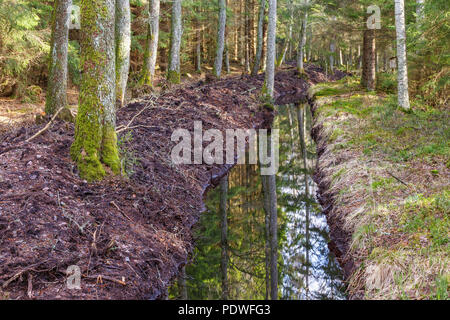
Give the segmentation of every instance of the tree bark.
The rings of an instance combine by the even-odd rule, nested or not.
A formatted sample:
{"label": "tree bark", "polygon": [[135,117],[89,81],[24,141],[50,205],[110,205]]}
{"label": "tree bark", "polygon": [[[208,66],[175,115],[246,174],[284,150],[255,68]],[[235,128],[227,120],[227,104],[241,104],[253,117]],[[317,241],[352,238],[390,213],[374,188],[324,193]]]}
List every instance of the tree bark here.
{"label": "tree bark", "polygon": [[144,67],[142,71],[141,80],[141,84],[145,84],[153,87],[157,58],[159,38],[159,31],[160,9],[160,0],[151,0],[149,4],[149,9],[148,26],[146,46],[144,57]]}
{"label": "tree bark", "polygon": [[362,68],[363,66],[361,81],[363,86],[368,90],[375,90],[376,84],[376,50],[375,29],[364,30],[363,56]]}
{"label": "tree bark", "polygon": [[131,17],[130,4],[129,0],[116,0],[115,36],[116,44],[116,97],[117,103],[121,108],[124,104],[129,73],[130,61],[131,37]]}
{"label": "tree bark", "polygon": [[269,19],[268,27],[267,44],[266,68],[265,81],[265,92],[269,97],[273,98],[274,90],[275,65],[276,53],[276,35],[277,13],[277,0],[269,0],[269,11],[268,15]]}
{"label": "tree bark", "polygon": [[178,282],[179,296],[179,300],[187,300],[188,298],[186,282],[186,274],[185,267],[183,267],[180,272],[178,276]]}
{"label": "tree bark", "polygon": [[260,66],[263,48],[263,36],[264,20],[265,14],[266,0],[260,0],[257,31],[257,45],[255,59],[252,72],[252,75],[255,76],[257,75],[260,69]]}
{"label": "tree bark", "polygon": [[180,50],[182,34],[182,0],[173,0],[172,11],[171,30],[170,53],[168,73],[167,78],[170,83],[174,83],[176,84],[181,82],[180,67]]}
{"label": "tree bark", "polygon": [[214,67],[214,75],[218,78],[220,78],[222,71],[223,59],[225,44],[226,17],[226,0],[219,0],[219,24],[217,40],[217,45],[215,62]]}
{"label": "tree bark", "polygon": [[120,164],[117,145],[116,124],[115,91],[115,0],[82,0],[81,5],[81,24],[82,28],[81,47],[81,57],[83,74],[80,91],[80,103],[76,123],[74,141],[71,147],[71,156],[78,166],[80,176],[88,181],[94,181],[103,178],[106,173],[105,167],[109,168],[113,173],[120,173]]}
{"label": "tree bark", "polygon": [[47,115],[51,116],[59,109],[67,106],[67,77],[68,47],[70,8],[72,4],[72,0],[55,0],[52,16],[52,31],[50,57],[48,85],[45,111]]}
{"label": "tree bark", "polygon": [[220,180],[220,207],[221,233],[221,265],[222,287],[222,300],[227,300],[229,295],[228,280],[228,275],[227,271],[228,267],[228,232],[227,217],[228,211],[227,207],[228,193],[228,176],[226,176]]}
{"label": "tree bark", "polygon": [[[304,16],[302,22],[300,39],[298,51],[297,64],[297,68],[300,73],[304,72],[304,61],[303,63],[304,55],[304,50],[306,43],[307,30],[308,12],[308,8],[306,7],[305,8]],[[309,1],[306,1],[306,5],[307,6]]]}
{"label": "tree bark", "polygon": [[407,55],[406,48],[405,16],[404,7],[404,0],[395,0],[395,20],[396,24],[397,44],[398,73],[398,102],[401,107],[406,110],[410,109],[410,105],[408,87]]}

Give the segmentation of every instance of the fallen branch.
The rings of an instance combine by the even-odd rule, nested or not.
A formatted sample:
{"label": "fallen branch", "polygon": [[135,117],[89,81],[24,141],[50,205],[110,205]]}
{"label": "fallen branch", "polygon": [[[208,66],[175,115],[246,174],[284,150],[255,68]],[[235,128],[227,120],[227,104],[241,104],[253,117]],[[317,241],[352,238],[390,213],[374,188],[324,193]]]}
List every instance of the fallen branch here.
{"label": "fallen branch", "polygon": [[133,117],[126,126],[122,128],[120,126],[116,131],[116,133],[119,133],[125,131],[129,129],[131,125],[137,117],[152,106],[154,105],[152,100],[147,105],[134,116]]}
{"label": "fallen branch", "polygon": [[399,182],[408,187],[410,187],[410,185],[406,183],[399,178],[395,176],[395,175],[388,171],[387,172],[388,174]]}
{"label": "fallen branch", "polygon": [[59,114],[65,107],[61,107],[54,115],[51,119],[46,125],[44,128],[39,131],[34,135],[26,140],[26,142],[29,142],[33,140],[39,136],[43,133],[50,128],[51,124],[52,124]]}

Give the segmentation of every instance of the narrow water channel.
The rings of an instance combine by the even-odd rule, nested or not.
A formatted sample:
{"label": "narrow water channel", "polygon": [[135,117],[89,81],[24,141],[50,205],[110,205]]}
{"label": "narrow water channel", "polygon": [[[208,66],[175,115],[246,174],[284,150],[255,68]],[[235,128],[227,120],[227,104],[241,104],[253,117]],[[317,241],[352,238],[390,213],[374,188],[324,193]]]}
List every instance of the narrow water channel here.
{"label": "narrow water channel", "polygon": [[[170,298],[204,299],[221,299],[225,296],[229,299],[265,299],[270,296],[268,288],[270,284],[265,280],[269,277],[266,265],[266,228],[263,191],[260,171],[257,165],[238,165],[228,175],[228,188],[219,187],[209,192],[206,201],[207,211],[203,214],[195,231],[196,247],[190,263],[185,269],[185,275],[170,289]],[[311,125],[311,116],[308,108],[301,106],[289,105],[278,107],[278,113],[272,127],[280,129],[280,168],[276,178],[278,217],[278,299],[297,300],[320,299],[345,299],[345,289],[343,285],[341,271],[333,255],[328,248],[329,239],[326,218],[321,212],[321,208],[315,197],[317,189],[312,177],[316,159],[315,146],[309,134]],[[227,240],[224,244],[221,235],[221,219],[220,200],[224,199],[223,192],[227,191]],[[227,288],[224,293],[224,280]]]}

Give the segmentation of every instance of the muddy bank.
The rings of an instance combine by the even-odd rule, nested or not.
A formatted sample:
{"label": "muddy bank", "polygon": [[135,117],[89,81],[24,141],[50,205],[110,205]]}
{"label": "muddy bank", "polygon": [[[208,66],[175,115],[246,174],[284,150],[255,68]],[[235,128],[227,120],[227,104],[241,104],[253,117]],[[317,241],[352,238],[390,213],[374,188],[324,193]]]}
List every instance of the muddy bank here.
{"label": "muddy bank", "polygon": [[[69,155],[74,129],[72,124],[57,122],[44,134],[31,142],[24,141],[43,126],[22,127],[0,136],[0,296],[15,299],[151,299],[164,298],[168,287],[186,261],[193,248],[191,229],[198,219],[203,206],[203,197],[207,187],[215,184],[232,166],[210,165],[172,165],[170,153],[175,144],[170,137],[175,129],[184,128],[193,133],[193,121],[203,121],[203,130],[214,128],[223,131],[230,128],[264,128],[270,125],[273,115],[271,111],[259,108],[258,96],[265,77],[235,77],[209,83],[202,82],[178,87],[157,97],[148,97],[132,103],[118,112],[119,139],[123,162],[128,178],[115,177],[96,184],[89,184],[78,178],[76,168]],[[294,69],[280,71],[276,77],[276,103],[294,102],[306,98],[306,90],[309,85],[324,78],[320,68],[308,66],[308,81],[299,78]],[[66,269],[73,264],[81,268],[81,290],[68,290],[66,286]]]}

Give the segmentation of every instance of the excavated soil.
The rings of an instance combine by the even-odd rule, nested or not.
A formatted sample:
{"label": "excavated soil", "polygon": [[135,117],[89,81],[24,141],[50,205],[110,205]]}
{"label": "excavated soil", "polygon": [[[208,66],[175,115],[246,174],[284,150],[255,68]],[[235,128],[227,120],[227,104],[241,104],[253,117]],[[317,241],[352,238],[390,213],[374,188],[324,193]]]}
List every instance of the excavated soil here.
{"label": "excavated soil", "polygon": [[[184,127],[193,133],[193,122],[202,120],[204,129],[268,128],[274,115],[271,111],[261,109],[257,98],[265,76],[261,75],[256,77],[235,77],[208,83],[200,82],[175,88],[156,97],[147,97],[130,104],[118,112],[118,128],[130,127],[119,134],[125,167],[129,168],[128,177],[113,177],[99,183],[89,184],[78,177],[75,164],[70,159],[69,150],[74,134],[73,123],[56,122],[43,134],[31,142],[24,141],[43,127],[37,125],[19,128],[0,136],[0,298],[23,299],[157,299],[166,297],[168,288],[194,247],[191,230],[203,209],[203,197],[208,187],[214,187],[231,166],[223,165],[172,165],[170,154],[175,143],[171,141],[172,131]],[[300,78],[294,69],[281,70],[276,77],[276,102],[280,105],[306,99],[306,91],[310,84],[327,80],[319,67],[307,66],[308,81]],[[73,264],[81,268],[81,290],[68,290],[66,269]]]}

